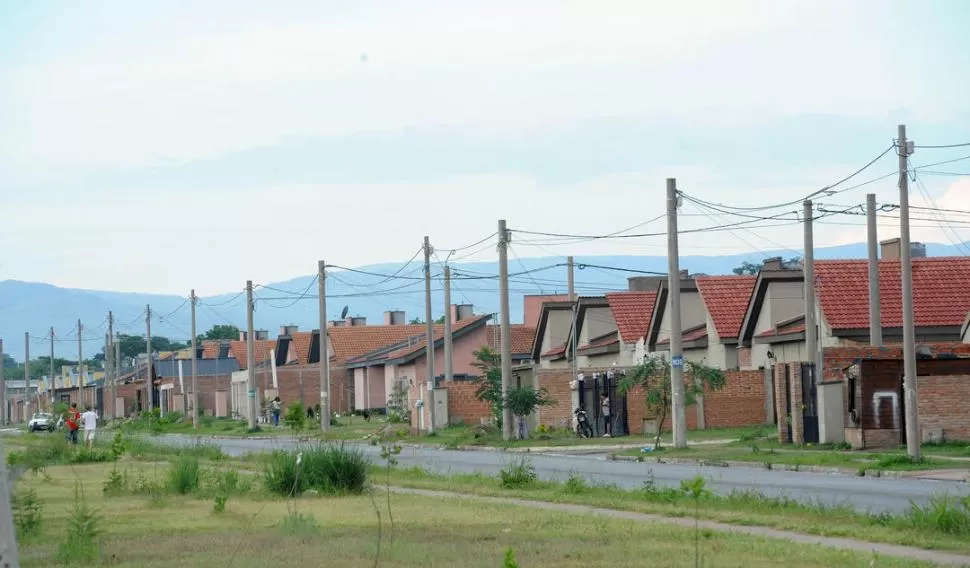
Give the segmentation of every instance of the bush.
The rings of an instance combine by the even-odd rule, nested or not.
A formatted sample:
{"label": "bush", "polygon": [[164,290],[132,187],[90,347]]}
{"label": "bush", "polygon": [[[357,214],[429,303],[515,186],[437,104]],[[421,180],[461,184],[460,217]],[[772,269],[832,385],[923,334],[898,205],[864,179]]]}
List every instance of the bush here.
{"label": "bush", "polygon": [[282,496],[294,496],[299,495],[310,489],[329,494],[344,493],[361,494],[365,488],[369,463],[365,456],[358,450],[346,448],[343,444],[338,446],[321,444],[301,447],[297,450],[281,450],[273,452],[269,457],[264,468],[263,477],[266,489],[272,493]]}
{"label": "bush", "polygon": [[85,501],[80,487],[77,488],[75,499],[75,506],[68,521],[65,541],[59,545],[56,556],[57,562],[68,565],[92,564],[98,561],[101,555],[101,549],[98,537],[102,533],[98,526],[101,520],[96,510],[90,508]]}
{"label": "bush", "polygon": [[307,426],[307,416],[303,405],[298,401],[288,407],[284,416],[284,424],[289,428],[295,431],[305,430]]}
{"label": "bush", "polygon": [[526,487],[535,483],[538,477],[535,469],[531,462],[524,458],[517,458],[508,464],[504,469],[500,471],[500,483],[503,488],[517,488]]}
{"label": "bush", "polygon": [[15,494],[12,500],[12,505],[14,521],[16,526],[18,538],[30,537],[39,534],[42,521],[42,511],[43,507],[36,493],[33,489],[25,489]]}
{"label": "bush", "polygon": [[200,477],[200,471],[199,462],[196,457],[189,455],[182,455],[176,462],[170,465],[168,474],[169,488],[176,493],[184,495],[192,492],[199,487]]}

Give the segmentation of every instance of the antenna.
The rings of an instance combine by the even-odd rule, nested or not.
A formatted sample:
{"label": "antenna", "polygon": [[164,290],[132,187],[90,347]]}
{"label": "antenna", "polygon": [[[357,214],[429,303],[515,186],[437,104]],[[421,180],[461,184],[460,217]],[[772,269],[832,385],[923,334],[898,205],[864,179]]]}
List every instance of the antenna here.
{"label": "antenna", "polygon": [[349,305],[345,305],[342,310],[341,313],[340,318],[341,320],[345,319],[348,313],[349,309]]}

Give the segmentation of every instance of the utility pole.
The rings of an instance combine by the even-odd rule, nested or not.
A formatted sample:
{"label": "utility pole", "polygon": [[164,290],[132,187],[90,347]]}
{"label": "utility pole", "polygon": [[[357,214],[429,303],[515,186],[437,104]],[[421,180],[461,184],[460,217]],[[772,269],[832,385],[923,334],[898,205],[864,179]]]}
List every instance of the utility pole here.
{"label": "utility pole", "polygon": [[[11,503],[10,482],[5,458],[0,465],[0,566],[12,568],[20,568],[16,536],[16,528],[14,524]],[[0,455],[5,455],[2,446],[0,441]],[[0,360],[2,360],[2,347],[0,347]],[[2,380],[2,371],[0,371],[0,380]]]}
{"label": "utility pole", "polygon": [[867,228],[868,269],[869,283],[869,307],[870,345],[881,348],[883,342],[881,322],[880,303],[878,245],[876,207],[876,197],[875,193],[868,193],[866,201]]}
{"label": "utility pole", "polygon": [[320,328],[319,343],[319,373],[320,415],[321,431],[326,433],[330,428],[331,417],[330,396],[330,368],[327,320],[326,285],[326,263],[320,259],[318,267],[319,324]]}
{"label": "utility pole", "polygon": [[102,413],[102,417],[105,421],[114,416],[110,404],[112,388],[112,374],[113,368],[111,361],[113,353],[111,346],[111,335],[106,330],[105,334],[103,347],[104,357],[103,363],[105,372],[104,382],[102,386],[102,398],[103,402]]}
{"label": "utility pole", "polygon": [[811,200],[804,200],[803,205],[803,221],[804,235],[803,246],[804,250],[803,273],[803,286],[805,319],[806,351],[814,366],[813,381],[817,383],[817,379],[821,371],[818,367],[816,354],[818,350],[817,343],[814,279],[814,253],[813,230],[813,204]]}
{"label": "utility pole", "polygon": [[919,460],[921,453],[921,444],[918,411],[918,393],[913,300],[908,181],[908,158],[912,151],[912,143],[906,140],[906,125],[898,125],[898,135],[897,152],[899,160],[900,248],[901,282],[903,317],[903,339],[905,410],[907,453],[912,460]]}
{"label": "utility pole", "polygon": [[27,415],[29,399],[30,373],[30,336],[29,332],[25,332],[24,349],[25,347],[24,372],[23,405],[23,415],[22,417],[24,422],[28,421]]}
{"label": "utility pole", "polygon": [[684,364],[682,348],[682,332],[680,295],[681,289],[679,262],[677,212],[679,199],[675,178],[667,178],[666,183],[666,204],[668,227],[668,292],[671,328],[670,333],[672,410],[673,414],[673,437],[674,447],[683,449],[687,447],[686,407],[685,388],[683,373]]}
{"label": "utility pole", "polygon": [[570,338],[571,366],[572,379],[576,380],[578,376],[578,364],[576,352],[577,346],[576,328],[577,308],[574,280],[574,260],[572,256],[567,256],[567,282],[568,298],[571,305],[571,329]]}
{"label": "utility pole", "polygon": [[0,338],[0,426],[6,425],[8,420],[8,408],[7,391],[4,373],[4,365],[1,363],[4,361],[3,340]]}
{"label": "utility pole", "polygon": [[147,351],[146,368],[146,404],[143,406],[150,412],[153,408],[153,368],[152,370],[153,362],[151,336],[151,309],[150,305],[146,305],[146,347]]}
{"label": "utility pole", "polygon": [[197,334],[196,323],[196,314],[197,298],[193,288],[190,292],[191,314],[191,352],[192,358],[191,362],[192,412],[192,417],[193,427],[197,432],[200,426],[199,419],[199,401],[197,380],[198,368]]}
{"label": "utility pole", "polygon": [[450,267],[446,265],[443,268],[443,279],[445,316],[444,329],[444,352],[445,374],[445,381],[449,382],[453,380],[453,328],[451,302],[451,280]]}
{"label": "utility pole", "polygon": [[83,340],[82,338],[83,326],[80,318],[77,323],[77,335],[78,357],[78,373],[77,402],[79,409],[84,407],[83,388],[84,367],[83,350]]}
{"label": "utility pole", "polygon": [[[120,379],[121,375],[121,342],[120,333],[115,335],[113,340],[114,356],[113,360],[114,366],[114,376],[113,399],[112,401],[113,409],[117,410],[117,383]],[[125,414],[124,404],[120,418],[124,418]]]}
{"label": "utility pole", "polygon": [[53,398],[54,390],[55,365],[54,358],[55,346],[54,348],[55,340],[55,334],[54,329],[52,326],[50,329],[50,375],[51,385],[50,394],[50,410],[53,410],[53,406],[54,402]]}
{"label": "utility pole", "polygon": [[106,346],[106,371],[110,378],[110,383],[108,407],[110,410],[110,415],[112,419],[116,419],[117,410],[116,406],[117,392],[117,382],[119,378],[117,371],[117,362],[115,358],[114,333],[114,323],[113,312],[109,310],[108,319],[108,330]]}
{"label": "utility pole", "polygon": [[508,247],[509,243],[509,233],[507,229],[506,220],[498,220],[498,244],[500,279],[500,330],[502,393],[503,417],[503,440],[512,440],[513,434],[512,413],[506,403],[511,379],[511,355],[509,301]]}
{"label": "utility pole", "polygon": [[434,324],[432,317],[431,288],[430,257],[432,250],[428,236],[425,236],[423,245],[424,259],[425,284],[426,346],[427,371],[428,375],[426,405],[428,409],[429,424],[427,429],[429,434],[434,433],[435,429],[434,421],[435,417],[434,397],[435,375]]}
{"label": "utility pole", "polygon": [[250,431],[254,431],[257,426],[256,383],[255,372],[255,350],[254,327],[254,310],[253,289],[252,280],[246,282],[247,310],[247,359],[248,391],[248,425]]}

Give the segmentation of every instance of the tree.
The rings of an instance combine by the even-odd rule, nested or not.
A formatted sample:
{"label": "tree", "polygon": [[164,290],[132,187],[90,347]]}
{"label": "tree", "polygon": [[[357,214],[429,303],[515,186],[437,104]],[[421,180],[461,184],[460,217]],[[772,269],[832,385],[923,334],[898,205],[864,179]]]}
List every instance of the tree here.
{"label": "tree", "polygon": [[[528,431],[524,418],[534,413],[540,406],[548,406],[557,404],[556,400],[552,399],[545,388],[536,389],[530,386],[523,386],[510,388],[505,399],[505,407],[509,409],[515,417],[518,427],[516,436],[520,439],[528,439]],[[499,370],[499,383],[502,381]],[[499,384],[499,393],[501,387]]]}
{"label": "tree", "polygon": [[[656,430],[655,447],[659,447],[664,422],[671,411],[671,374],[670,363],[663,357],[650,357],[645,360],[623,379],[619,386],[620,393],[624,395],[631,389],[639,386],[644,390],[647,416],[653,416],[656,421]],[[685,381],[685,408],[694,405],[698,396],[707,391],[717,391],[722,389],[726,383],[724,371],[697,363],[684,361],[684,377],[694,379]]]}
{"label": "tree", "polygon": [[[409,321],[409,325],[425,325],[426,321],[420,318],[414,318]],[[443,315],[433,321],[436,324],[444,324],[445,320],[445,316]]]}
{"label": "tree", "polygon": [[[143,336],[121,334],[119,341],[122,358],[131,359],[145,352],[146,346],[146,342]],[[173,351],[183,349],[187,346],[184,343],[174,342],[165,337],[159,336],[153,336],[151,344],[153,351]]]}
{"label": "tree", "polygon": [[732,272],[737,275],[757,275],[760,271],[760,266],[747,261],[744,261],[741,265],[733,269]]}
{"label": "tree", "polygon": [[475,381],[477,386],[475,395],[477,399],[488,404],[496,424],[500,429],[502,425],[503,404],[501,383],[502,381],[500,364],[501,360],[500,355],[487,346],[473,352],[475,359],[472,365],[482,373]]}
{"label": "tree", "polygon": [[209,340],[237,340],[240,336],[240,331],[236,326],[229,324],[218,324],[214,326],[204,334],[199,335],[197,339],[198,341]]}

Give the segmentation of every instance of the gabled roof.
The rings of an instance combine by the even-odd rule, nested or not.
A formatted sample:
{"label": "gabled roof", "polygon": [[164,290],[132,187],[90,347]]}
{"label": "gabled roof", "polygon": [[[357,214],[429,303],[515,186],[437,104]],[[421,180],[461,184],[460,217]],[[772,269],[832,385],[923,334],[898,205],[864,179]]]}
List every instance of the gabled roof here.
{"label": "gabled roof", "polygon": [[[511,352],[514,358],[523,359],[527,359],[531,358],[531,350],[536,333],[537,328],[527,326],[523,324],[510,324],[511,340]],[[498,351],[501,339],[500,326],[490,324],[487,328],[487,341],[488,345]]]}
{"label": "gabled roof", "polygon": [[[410,337],[423,337],[426,332],[426,324],[409,324],[407,325],[373,325],[328,327],[327,334],[332,351],[331,360],[337,364],[342,364],[349,360],[353,359],[400,342]],[[306,361],[309,365],[319,363],[319,329],[311,332]],[[436,333],[442,332],[444,325],[435,323],[434,328]]]}
{"label": "gabled roof", "polygon": [[203,340],[201,344],[203,351],[202,359],[215,359],[228,357],[228,352],[230,345],[230,341],[226,340]]}
{"label": "gabled roof", "polygon": [[606,297],[605,296],[584,296],[578,298],[575,325],[575,330],[571,327],[564,343],[568,356],[573,339],[574,332],[576,337],[580,337],[585,320],[586,310],[592,308],[605,308],[609,307]]}
{"label": "gabled roof", "polygon": [[[708,333],[706,323],[686,329],[682,331],[682,342],[683,348],[698,348],[707,346]],[[669,349],[670,339],[668,338],[657,342],[657,348]]]}
{"label": "gabled roof", "polygon": [[[970,308],[970,258],[965,257],[912,258],[913,306],[915,327],[962,327]],[[828,325],[833,331],[869,329],[868,288],[868,260],[858,260],[820,260],[815,263],[815,289],[819,304]],[[899,260],[880,260],[879,265],[880,308],[882,328],[897,328],[902,326],[901,265]]]}
{"label": "gabled roof", "polygon": [[[227,358],[223,359],[196,359],[197,376],[203,377],[229,375],[240,370],[237,359],[235,358]],[[183,377],[187,379],[191,378],[192,360],[162,360],[154,362],[154,372],[157,377],[179,377],[179,361],[182,361],[182,367]]]}
{"label": "gabled roof", "polygon": [[[427,345],[426,335],[412,337],[398,343],[389,345],[369,353],[347,360],[347,368],[386,364],[403,364],[425,356]],[[453,340],[457,340],[473,330],[482,327],[492,316],[487,314],[459,321],[454,324],[452,331]],[[444,331],[443,326],[435,326],[434,340],[435,349],[443,348],[444,338]]]}
{"label": "gabled roof", "polygon": [[[539,320],[533,340],[531,352],[532,354],[532,359],[537,361],[541,358],[547,357],[545,353],[541,353],[542,343],[548,321],[549,312],[555,310],[571,310],[574,302],[564,301],[543,302]],[[546,353],[553,351],[550,348]],[[565,343],[561,346],[565,349]]]}
{"label": "gabled roof", "polygon": [[739,334],[739,340],[744,344],[749,344],[753,338],[754,332],[770,282],[800,282],[804,281],[803,272],[799,269],[786,269],[778,270],[762,268],[756,278],[748,307],[743,318]]}
{"label": "gabled roof", "polygon": [[603,335],[593,339],[587,344],[581,345],[576,348],[579,355],[594,355],[618,352],[620,337],[618,330]]}
{"label": "gabled roof", "polygon": [[553,347],[544,352],[539,355],[542,359],[558,360],[566,357],[566,345],[565,344]]}
{"label": "gabled roof", "polygon": [[[266,362],[270,359],[270,351],[275,349],[277,341],[273,340],[254,340],[254,360],[256,365]],[[247,341],[232,341],[230,344],[229,355],[237,360],[240,369],[247,369],[248,345]]]}
{"label": "gabled roof", "polygon": [[[669,281],[665,280],[660,282],[658,292],[645,341],[648,346],[652,345],[656,345],[665,313],[666,305],[668,303],[669,285]],[[697,292],[696,278],[692,277],[689,278],[680,280],[680,287],[681,293],[688,292]]]}
{"label": "gabled roof", "polygon": [[651,317],[653,313],[658,294],[655,290],[650,292],[618,292],[606,294],[606,299],[611,310],[618,329],[620,339],[626,344],[635,344],[646,335],[650,327]]}
{"label": "gabled roof", "polygon": [[286,365],[288,360],[292,358],[294,365],[304,365],[308,364],[310,348],[313,338],[313,332],[296,332],[289,335],[282,335],[278,337],[276,357],[278,366]]}
{"label": "gabled roof", "polygon": [[744,276],[726,275],[724,276],[705,276],[696,278],[697,286],[713,325],[715,331],[722,342],[737,340],[755,286],[756,276]]}

